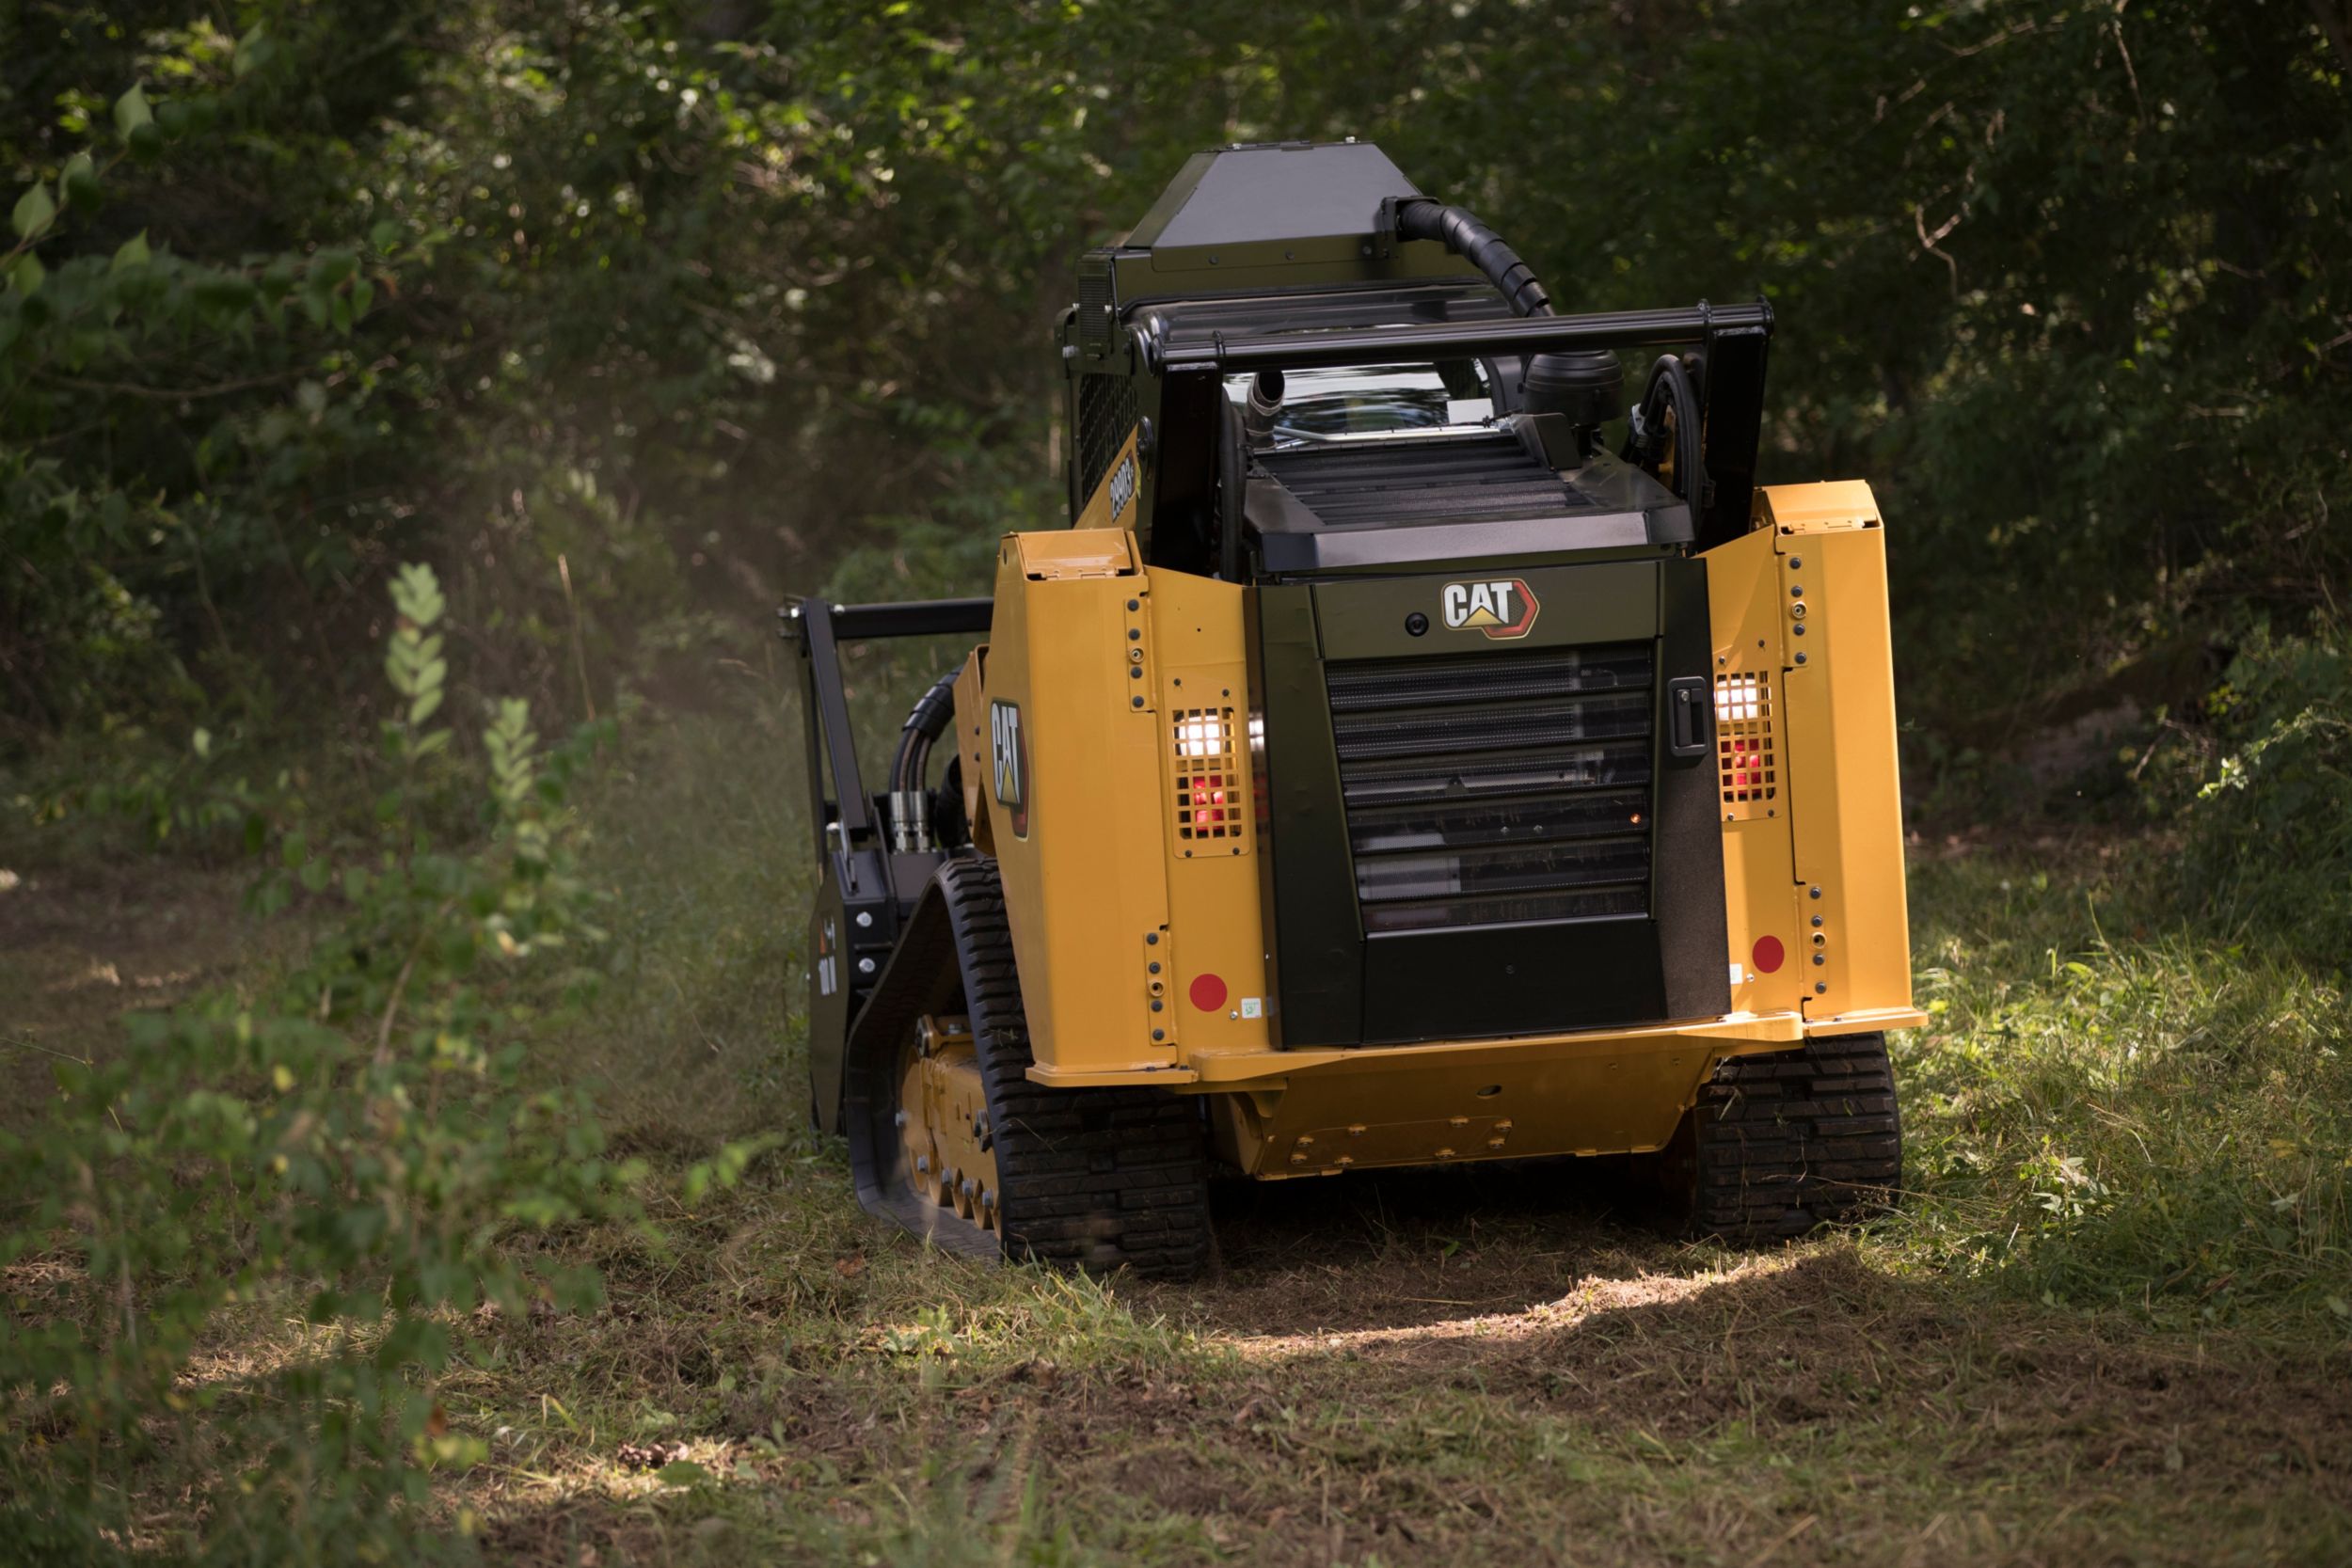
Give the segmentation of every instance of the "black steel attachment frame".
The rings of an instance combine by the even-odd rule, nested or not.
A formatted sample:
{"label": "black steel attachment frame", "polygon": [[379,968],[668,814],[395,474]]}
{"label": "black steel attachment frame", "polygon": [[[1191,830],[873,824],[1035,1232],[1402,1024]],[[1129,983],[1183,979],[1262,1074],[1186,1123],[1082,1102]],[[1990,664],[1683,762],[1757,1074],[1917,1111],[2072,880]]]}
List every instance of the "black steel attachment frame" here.
{"label": "black steel attachment frame", "polygon": [[806,952],[809,1028],[807,1037],[811,1119],[819,1128],[840,1130],[844,1052],[850,1026],[896,947],[904,921],[947,851],[920,844],[893,846],[883,828],[888,806],[868,790],[861,773],[840,653],[847,642],[911,637],[985,636],[992,622],[993,602],[977,598],[886,605],[839,605],[814,598],[795,601],[780,611],[783,634],[799,649],[812,836],[818,875]]}
{"label": "black steel attachment frame", "polygon": [[865,787],[854,745],[840,659],[842,642],[944,635],[986,635],[991,624],[993,602],[986,597],[872,605],[838,605],[819,599],[794,599],[779,611],[782,634],[800,648],[812,828],[816,852],[825,854],[827,827],[838,820],[846,841],[861,841],[875,832],[872,799]]}

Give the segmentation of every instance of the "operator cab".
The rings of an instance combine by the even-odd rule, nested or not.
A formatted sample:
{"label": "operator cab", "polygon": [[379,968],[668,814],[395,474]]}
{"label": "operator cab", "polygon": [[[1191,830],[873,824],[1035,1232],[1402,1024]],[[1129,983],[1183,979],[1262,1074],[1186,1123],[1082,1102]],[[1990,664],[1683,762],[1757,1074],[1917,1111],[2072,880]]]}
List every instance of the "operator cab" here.
{"label": "operator cab", "polygon": [[[1152,565],[1246,582],[1483,558],[1533,559],[1612,549],[1684,555],[1746,528],[1770,319],[1762,306],[1697,309],[1694,331],[1664,339],[1696,350],[1658,358],[1621,451],[1605,451],[1600,431],[1628,414],[1615,345],[1569,341],[1526,265],[1474,217],[1426,199],[1375,147],[1349,142],[1243,145],[1199,153],[1124,243],[1087,252],[1062,333],[1073,440],[1067,479],[1073,523],[1132,529]],[[1597,318],[1625,345],[1658,342],[1668,311]]]}

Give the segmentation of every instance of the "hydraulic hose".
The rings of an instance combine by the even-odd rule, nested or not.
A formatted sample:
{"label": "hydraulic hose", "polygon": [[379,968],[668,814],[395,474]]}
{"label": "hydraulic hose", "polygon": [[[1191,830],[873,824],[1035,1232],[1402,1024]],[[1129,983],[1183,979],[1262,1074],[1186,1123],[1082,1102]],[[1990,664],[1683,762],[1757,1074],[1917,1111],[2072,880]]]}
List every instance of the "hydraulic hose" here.
{"label": "hydraulic hose", "polygon": [[1396,232],[1403,239],[1436,240],[1474,264],[1501,292],[1517,317],[1551,315],[1548,294],[1526,262],[1493,230],[1465,209],[1422,197],[1398,200],[1395,209]]}
{"label": "hydraulic hose", "polygon": [[924,783],[931,746],[950,722],[953,710],[953,689],[958,672],[942,674],[914,705],[902,727],[889,774],[890,806],[894,848],[907,853],[929,847],[928,813]]}

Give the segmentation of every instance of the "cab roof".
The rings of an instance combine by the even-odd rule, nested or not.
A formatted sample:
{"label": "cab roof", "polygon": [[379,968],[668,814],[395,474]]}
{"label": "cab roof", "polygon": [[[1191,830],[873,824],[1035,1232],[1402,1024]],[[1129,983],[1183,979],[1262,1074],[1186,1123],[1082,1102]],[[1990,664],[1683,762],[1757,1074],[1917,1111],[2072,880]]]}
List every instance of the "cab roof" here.
{"label": "cab roof", "polygon": [[1134,248],[1193,247],[1368,235],[1383,200],[1422,194],[1376,146],[1351,140],[1341,143],[1235,144],[1193,154],[1136,228],[1126,244]]}

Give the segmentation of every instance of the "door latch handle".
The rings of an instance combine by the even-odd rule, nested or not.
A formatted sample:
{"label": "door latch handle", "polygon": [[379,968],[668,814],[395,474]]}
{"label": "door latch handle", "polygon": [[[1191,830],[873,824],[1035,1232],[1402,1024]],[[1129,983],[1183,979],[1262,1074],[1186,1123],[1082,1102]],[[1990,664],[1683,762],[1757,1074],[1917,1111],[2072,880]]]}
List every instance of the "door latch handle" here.
{"label": "door latch handle", "polygon": [[1667,691],[1670,756],[1678,760],[1694,760],[1708,755],[1712,746],[1712,714],[1705,677],[1679,677],[1669,680]]}

